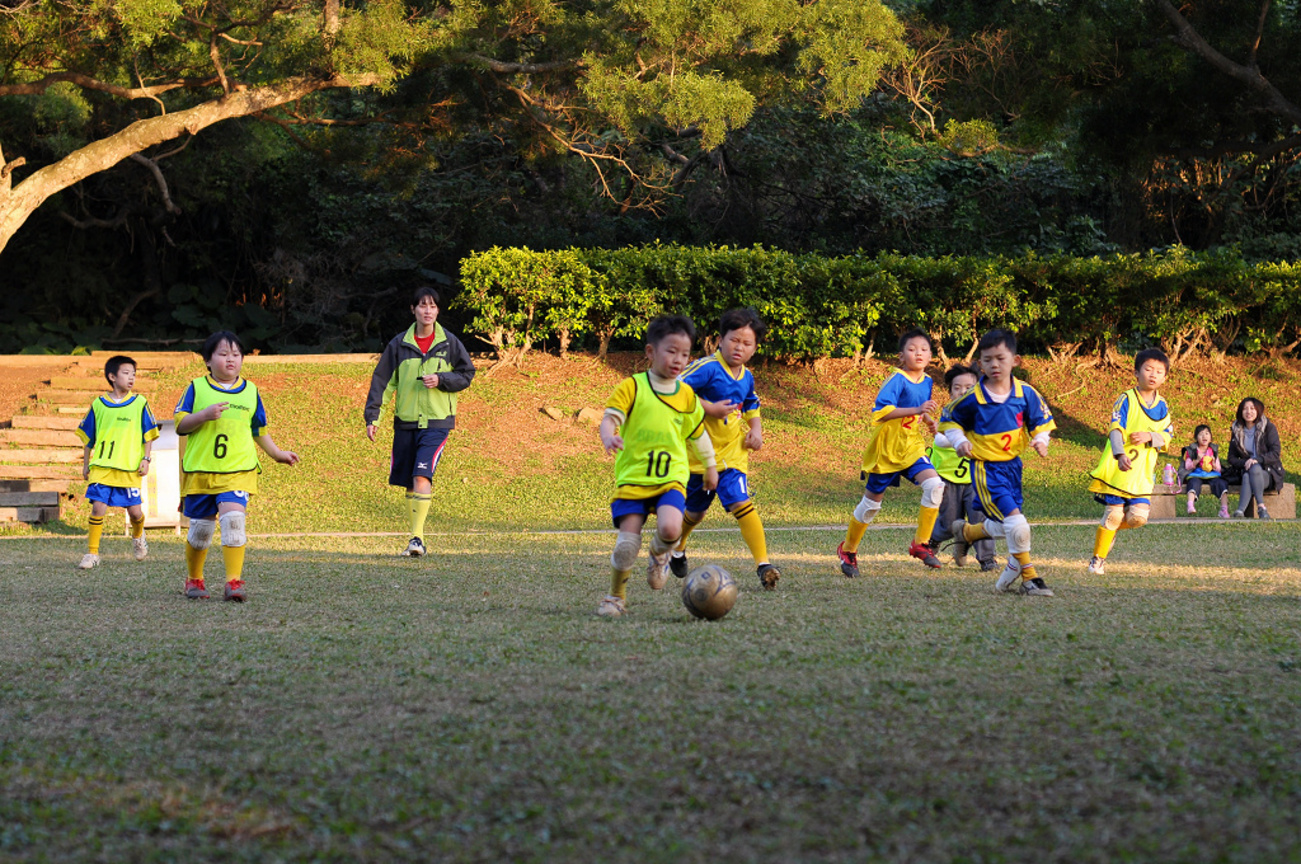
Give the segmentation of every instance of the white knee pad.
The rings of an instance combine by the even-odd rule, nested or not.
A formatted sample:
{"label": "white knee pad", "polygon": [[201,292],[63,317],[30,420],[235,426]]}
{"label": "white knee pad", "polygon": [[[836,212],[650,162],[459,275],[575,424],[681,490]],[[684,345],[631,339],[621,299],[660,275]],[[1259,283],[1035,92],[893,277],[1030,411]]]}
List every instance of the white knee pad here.
{"label": "white knee pad", "polygon": [[216,521],[207,519],[191,519],[187,537],[187,541],[193,549],[207,549],[210,545],[215,529]]}
{"label": "white knee pad", "polygon": [[617,570],[624,571],[632,569],[640,550],[642,541],[640,532],[627,532],[619,531],[617,537],[615,547],[611,557],[612,566]]}
{"label": "white knee pad", "polygon": [[1132,529],[1141,527],[1148,522],[1150,511],[1150,506],[1142,504],[1135,504],[1127,508],[1125,514],[1125,522],[1128,528]]}
{"label": "white knee pad", "polygon": [[221,541],[223,546],[236,547],[244,546],[246,542],[245,523],[245,513],[237,511],[232,511],[222,514],[219,518],[221,529]]}
{"label": "white knee pad", "polygon": [[1004,538],[1008,535],[1006,522],[1001,522],[991,519],[986,519],[983,524],[983,528],[991,538],[1000,539]]}
{"label": "white knee pad", "polygon": [[921,483],[921,507],[938,508],[943,498],[944,486],[944,481],[937,476],[927,479]]}
{"label": "white knee pad", "polygon": [[858,521],[866,524],[871,522],[874,518],[876,514],[882,507],[882,503],[871,499],[865,495],[853,511],[854,518]]}
{"label": "white knee pad", "polygon": [[1004,525],[1008,549],[1013,554],[1030,552],[1031,548],[1030,525],[1022,513],[1005,518]]}
{"label": "white knee pad", "polygon": [[1124,518],[1123,506],[1119,505],[1107,505],[1104,510],[1102,522],[1102,527],[1108,530],[1114,531],[1119,529]]}

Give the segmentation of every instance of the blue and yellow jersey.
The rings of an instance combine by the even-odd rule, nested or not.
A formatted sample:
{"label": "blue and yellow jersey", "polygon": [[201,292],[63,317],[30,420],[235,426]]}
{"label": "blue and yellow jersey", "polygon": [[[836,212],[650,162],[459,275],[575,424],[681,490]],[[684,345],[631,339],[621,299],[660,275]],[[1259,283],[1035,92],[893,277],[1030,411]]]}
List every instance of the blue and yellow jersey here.
{"label": "blue and yellow jersey", "polygon": [[913,408],[921,406],[932,397],[933,381],[922,371],[915,380],[902,370],[895,370],[882,386],[873,407],[872,425],[862,459],[862,472],[882,474],[903,471],[925,456],[927,446],[922,434],[923,422],[920,414],[888,420],[881,419],[897,408]]}
{"label": "blue and yellow jersey", "polygon": [[158,438],[160,425],[154,417],[144,396],[133,394],[120,403],[111,401],[110,396],[102,396],[95,399],[88,413],[75,431],[84,445],[91,448],[88,483],[121,488],[139,488],[142,482],[138,471],[144,456],[144,444]]}
{"label": "blue and yellow jersey", "polygon": [[[1152,405],[1145,405],[1135,388],[1121,394],[1114,404],[1107,439],[1114,430],[1120,433],[1132,466],[1129,471],[1121,471],[1117,460],[1112,452],[1110,440],[1104,443],[1102,457],[1091,475],[1090,492],[1140,498],[1150,495],[1154,486],[1154,475],[1160,450],[1165,449],[1173,439],[1174,432],[1169,409],[1164,399],[1156,393]],[[1148,444],[1134,444],[1129,441],[1130,434],[1144,431],[1160,435],[1164,440],[1161,448],[1155,448]]]}
{"label": "blue and yellow jersey", "polygon": [[[693,362],[679,377],[692,388],[699,397],[711,402],[736,402],[739,407],[724,418],[705,417],[704,424],[715,449],[716,467],[720,471],[732,468],[748,474],[748,452],[744,446],[744,439],[749,430],[749,421],[760,414],[760,403],[755,390],[754,379],[749,369],[743,367],[740,374],[734,376],[719,351]],[[691,473],[704,474],[705,467],[693,449],[689,454]]]}
{"label": "blue and yellow jersey", "polygon": [[989,462],[1004,462],[1018,458],[1036,435],[1056,429],[1056,425],[1047,403],[1034,388],[1018,379],[1012,378],[1012,389],[1005,401],[999,404],[989,396],[983,376],[974,389],[951,406],[948,411],[953,423],[964,430],[966,437],[973,447],[972,458]]}
{"label": "blue and yellow jersey", "polygon": [[[933,444],[927,451],[927,456],[941,478],[958,485],[967,485],[971,483],[971,474],[969,460],[958,455],[953,447],[942,447]],[[952,405],[947,405],[941,413],[938,423],[938,433],[961,428],[953,421],[951,411]]]}
{"label": "blue and yellow jersey", "polygon": [[240,376],[229,386],[224,386],[208,375],[191,382],[176,406],[175,419],[179,423],[184,417],[220,402],[227,402],[230,406],[218,420],[205,423],[188,433],[182,464],[182,494],[214,494],[238,490],[253,493],[257,491],[257,477],[261,472],[253,439],[264,435],[268,420],[264,405],[255,385]]}
{"label": "blue and yellow jersey", "polygon": [[617,499],[638,500],[655,497],[670,489],[685,490],[689,475],[687,442],[704,434],[704,414],[702,405],[691,386],[679,380],[673,393],[659,393],[653,389],[647,373],[639,373],[621,382],[605,405],[622,416],[619,433],[623,440],[623,449],[617,453],[615,465]]}

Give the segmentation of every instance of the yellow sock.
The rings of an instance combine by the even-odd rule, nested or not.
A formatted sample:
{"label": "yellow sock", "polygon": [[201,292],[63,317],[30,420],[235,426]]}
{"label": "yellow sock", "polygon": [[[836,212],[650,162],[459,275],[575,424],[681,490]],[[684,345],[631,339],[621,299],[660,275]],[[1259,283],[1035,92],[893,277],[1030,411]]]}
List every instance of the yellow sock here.
{"label": "yellow sock", "polygon": [[143,536],[145,521],[143,514],[138,521],[134,519],[130,519],[131,531],[131,536],[133,539],[137,539]]}
{"label": "yellow sock", "polygon": [[631,574],[630,570],[622,570],[612,569],[611,595],[625,601],[627,596],[627,587]]}
{"label": "yellow sock", "polygon": [[768,563],[768,555],[765,535],[762,522],[753,503],[748,501],[739,506],[732,513],[738,523],[744,541],[751,553],[756,564],[763,564]]}
{"label": "yellow sock", "polygon": [[99,551],[105,516],[89,516],[88,543],[88,553],[96,555],[100,552]]}
{"label": "yellow sock", "polygon": [[845,551],[849,552],[856,553],[863,537],[867,529],[869,523],[861,522],[856,517],[851,517],[844,542],[843,547]]}
{"label": "yellow sock", "polygon": [[684,513],[682,532],[676,547],[676,551],[685,551],[687,540],[692,531],[703,521],[704,513],[698,518],[693,519],[690,513]]}
{"label": "yellow sock", "polygon": [[431,493],[412,493],[408,495],[410,514],[410,532],[413,537],[423,538],[426,520],[431,506]]}
{"label": "yellow sock", "polygon": [[228,546],[222,545],[222,552],[227,582],[232,582],[241,579],[243,563],[245,555],[245,546]]}
{"label": "yellow sock", "polygon": [[189,577],[192,580],[203,581],[203,571],[207,553],[207,549],[196,549],[187,542],[185,549],[186,564]]}
{"label": "yellow sock", "polygon": [[922,506],[919,510],[918,526],[914,538],[914,542],[920,544],[929,544],[938,518],[939,508]]}
{"label": "yellow sock", "polygon": [[980,524],[969,523],[965,523],[963,532],[965,541],[970,544],[980,540],[986,539],[991,536],[986,529],[983,520]]}
{"label": "yellow sock", "polygon": [[1030,564],[1030,552],[1020,552],[1018,553],[1013,553],[1013,556],[1021,566],[1021,576],[1024,582],[1038,577],[1033,565]]}
{"label": "yellow sock", "polygon": [[1095,537],[1094,556],[1104,560],[1107,556],[1115,540],[1116,531],[1100,525],[1097,529]]}

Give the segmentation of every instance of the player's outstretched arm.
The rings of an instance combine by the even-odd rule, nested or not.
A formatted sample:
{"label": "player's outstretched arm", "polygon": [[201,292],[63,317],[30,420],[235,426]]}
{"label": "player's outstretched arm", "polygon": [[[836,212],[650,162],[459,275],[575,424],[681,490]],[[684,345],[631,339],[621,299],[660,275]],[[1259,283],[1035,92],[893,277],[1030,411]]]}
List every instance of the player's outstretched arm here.
{"label": "player's outstretched arm", "polygon": [[294,452],[281,449],[274,442],[269,435],[264,434],[254,438],[257,445],[274,460],[279,463],[294,466],[300,461],[298,455]]}
{"label": "player's outstretched arm", "polygon": [[602,420],[599,431],[603,447],[608,454],[613,454],[623,449],[624,443],[622,438],[617,433],[619,419],[612,414],[606,413]]}

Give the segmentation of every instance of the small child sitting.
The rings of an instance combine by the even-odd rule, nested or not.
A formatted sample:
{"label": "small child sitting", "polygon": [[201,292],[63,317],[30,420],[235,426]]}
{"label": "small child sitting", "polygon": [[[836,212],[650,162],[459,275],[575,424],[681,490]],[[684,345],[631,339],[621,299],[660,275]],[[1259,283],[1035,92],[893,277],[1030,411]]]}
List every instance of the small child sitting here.
{"label": "small child sitting", "polygon": [[1204,483],[1209,482],[1210,491],[1220,500],[1219,518],[1229,519],[1227,503],[1228,482],[1222,477],[1222,468],[1216,445],[1212,443],[1212,434],[1209,426],[1203,424],[1197,426],[1194,432],[1194,442],[1184,448],[1182,455],[1182,466],[1179,472],[1180,479],[1187,487],[1187,514],[1192,515],[1196,514],[1195,502],[1201,493]]}

